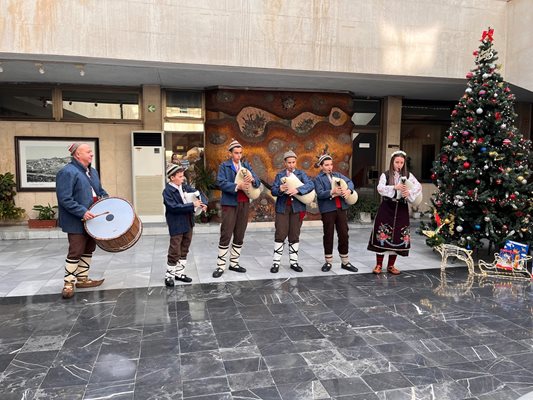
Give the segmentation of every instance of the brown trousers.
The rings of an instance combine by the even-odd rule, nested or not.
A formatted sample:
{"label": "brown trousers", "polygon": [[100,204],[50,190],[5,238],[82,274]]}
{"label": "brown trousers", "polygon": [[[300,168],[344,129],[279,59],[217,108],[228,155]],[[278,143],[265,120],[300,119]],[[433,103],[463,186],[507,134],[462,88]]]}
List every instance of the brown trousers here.
{"label": "brown trousers", "polygon": [[67,258],[71,260],[79,260],[83,254],[91,254],[95,251],[96,247],[96,243],[94,239],[86,233],[80,234],[68,233],[68,238],[69,246]]}
{"label": "brown trousers", "polygon": [[338,253],[343,255],[348,254],[349,244],[347,212],[341,209],[336,209],[338,210],[321,214],[323,225],[323,243],[325,255],[331,255],[333,251],[334,231],[336,230],[338,239]]}
{"label": "brown trousers", "polygon": [[237,203],[237,206],[222,206],[222,218],[220,234],[219,247],[228,247],[233,236],[233,243],[237,245],[242,245],[248,222],[249,208],[250,203],[247,201]]}
{"label": "brown trousers", "polygon": [[192,239],[193,233],[192,227],[187,233],[180,234],[174,235],[170,237],[170,242],[167,257],[167,261],[168,265],[174,265],[180,260],[186,260],[189,250]]}
{"label": "brown trousers", "polygon": [[299,239],[302,223],[299,212],[294,213],[291,206],[287,205],[284,213],[275,213],[275,242],[283,243],[288,235],[288,243],[295,243],[299,242]]}

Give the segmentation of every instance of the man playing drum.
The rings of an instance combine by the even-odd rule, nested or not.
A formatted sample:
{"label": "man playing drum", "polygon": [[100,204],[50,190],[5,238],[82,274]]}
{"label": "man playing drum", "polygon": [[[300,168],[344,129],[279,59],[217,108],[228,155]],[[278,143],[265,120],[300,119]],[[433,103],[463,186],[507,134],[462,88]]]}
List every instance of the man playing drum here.
{"label": "man playing drum", "polygon": [[[222,219],[218,249],[217,266],[212,275],[215,278],[219,278],[224,272],[231,239],[232,241],[231,245],[230,264],[229,269],[235,272],[243,273],[247,270],[239,265],[239,260],[243,244],[244,237],[248,222],[249,206],[250,198],[244,193],[252,187],[258,188],[261,183],[259,178],[253,171],[250,165],[246,161],[240,162],[243,155],[243,149],[240,143],[236,140],[232,140],[228,148],[230,155],[230,159],[221,163],[218,171],[217,182],[222,192],[221,202],[222,210]],[[240,168],[246,168],[250,173],[245,175],[242,182],[235,183],[235,178]]]}
{"label": "man playing drum", "polygon": [[96,247],[96,241],[87,234],[84,228],[83,221],[93,219],[95,215],[88,210],[99,198],[108,196],[107,192],[102,188],[97,171],[90,166],[94,155],[89,145],[85,143],[74,143],[68,148],[71,155],[71,161],[58,172],[56,178],[56,191],[58,203],[58,224],[68,235],[69,248],[65,264],[64,286],[61,295],[66,299],[74,296],[75,287],[82,288],[95,287],[101,285],[105,279],[95,280],[88,277],[92,255]]}
{"label": "man playing drum", "polygon": [[[317,194],[318,204],[322,219],[324,236],[323,237],[323,243],[325,255],[325,262],[322,268],[322,272],[327,272],[332,268],[334,231],[337,230],[338,244],[338,249],[341,260],[341,268],[351,272],[356,272],[359,270],[350,263],[348,254],[349,244],[347,213],[348,205],[345,200],[351,195],[354,190],[354,184],[349,178],[337,172],[333,172],[333,160],[331,155],[327,154],[322,154],[319,158],[316,167],[320,166],[321,171],[314,180],[315,188]],[[332,184],[333,177],[343,179],[347,185],[347,189]]]}
{"label": "man playing drum", "polygon": [[[306,205],[293,196],[296,195],[304,195],[314,190],[314,184],[304,171],[296,169],[296,155],[292,150],[284,153],[284,158],[285,168],[276,175],[271,191],[273,196],[277,196],[275,208],[276,212],[275,217],[275,230],[274,247],[273,264],[270,270],[273,274],[279,271],[281,257],[283,253],[285,239],[288,237],[289,249],[289,258],[290,268],[297,272],[303,272],[302,268],[298,263],[299,239],[301,227],[306,210]],[[282,182],[287,178],[293,175],[303,184],[297,188],[290,188],[288,184]]]}

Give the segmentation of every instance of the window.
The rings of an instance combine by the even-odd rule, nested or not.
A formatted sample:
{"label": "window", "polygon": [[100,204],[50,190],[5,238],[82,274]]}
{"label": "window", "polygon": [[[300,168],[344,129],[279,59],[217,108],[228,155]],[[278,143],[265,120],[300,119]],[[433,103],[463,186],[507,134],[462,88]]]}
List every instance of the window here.
{"label": "window", "polygon": [[354,113],[352,117],[352,122],[357,126],[380,126],[381,122],[381,104],[380,100],[364,99],[354,99]]}
{"label": "window", "polygon": [[27,88],[17,87],[2,87],[0,91],[0,118],[4,117],[15,118],[28,118],[53,119],[52,93],[52,89]]}
{"label": "window", "polygon": [[129,120],[137,120],[140,118],[139,113],[139,93],[116,91],[92,91],[70,90],[62,90],[63,119],[67,120],[100,119]]}
{"label": "window", "polygon": [[166,90],[166,109],[165,116],[168,118],[181,118],[202,119],[203,117],[202,107],[203,99],[202,100],[203,95],[201,92],[187,91],[178,91]]}

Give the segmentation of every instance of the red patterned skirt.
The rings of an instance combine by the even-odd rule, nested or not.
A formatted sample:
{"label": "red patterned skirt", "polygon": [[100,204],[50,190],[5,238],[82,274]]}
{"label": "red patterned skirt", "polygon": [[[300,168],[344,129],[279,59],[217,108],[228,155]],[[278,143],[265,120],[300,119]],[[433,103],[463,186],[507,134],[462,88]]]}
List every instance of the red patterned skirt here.
{"label": "red patterned skirt", "polygon": [[374,222],[374,227],[370,237],[367,249],[374,252],[382,253],[387,251],[391,251],[401,256],[408,256],[410,247],[410,235],[409,212],[407,203],[403,200],[397,201],[389,198],[383,197]]}

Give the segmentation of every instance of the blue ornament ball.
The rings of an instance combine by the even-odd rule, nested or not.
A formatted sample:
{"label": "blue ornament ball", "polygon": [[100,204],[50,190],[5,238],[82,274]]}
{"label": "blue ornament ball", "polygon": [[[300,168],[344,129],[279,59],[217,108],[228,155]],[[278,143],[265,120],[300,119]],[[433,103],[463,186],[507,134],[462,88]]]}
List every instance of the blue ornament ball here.
{"label": "blue ornament ball", "polygon": [[481,147],[480,150],[481,153],[485,153],[487,150],[487,148],[485,147]]}
{"label": "blue ornament ball", "polygon": [[477,230],[480,230],[481,226],[478,224],[477,224],[473,227]]}

